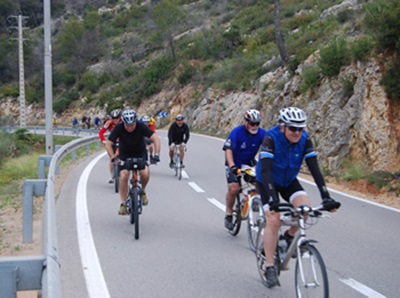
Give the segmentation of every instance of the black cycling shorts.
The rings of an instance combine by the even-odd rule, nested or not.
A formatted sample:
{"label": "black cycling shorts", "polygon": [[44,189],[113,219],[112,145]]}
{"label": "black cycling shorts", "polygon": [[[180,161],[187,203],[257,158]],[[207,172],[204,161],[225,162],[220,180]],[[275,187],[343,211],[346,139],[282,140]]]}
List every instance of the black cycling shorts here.
{"label": "black cycling shorts", "polygon": [[[297,178],[292,182],[292,184],[287,187],[275,187],[277,197],[279,198],[279,194],[286,202],[289,202],[291,196],[295,193],[299,191],[304,191],[304,189],[299,182]],[[264,188],[264,186],[261,182],[257,181],[256,184],[257,192],[260,194],[263,205],[267,205],[269,200],[268,194],[267,193]]]}

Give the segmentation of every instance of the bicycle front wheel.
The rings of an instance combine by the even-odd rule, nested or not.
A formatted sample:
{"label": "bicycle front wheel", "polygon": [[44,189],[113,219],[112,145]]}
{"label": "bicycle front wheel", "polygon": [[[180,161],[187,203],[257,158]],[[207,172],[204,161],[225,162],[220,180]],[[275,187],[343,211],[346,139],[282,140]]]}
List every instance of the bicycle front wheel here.
{"label": "bicycle front wheel", "polygon": [[329,298],[329,287],[327,273],[325,265],[321,255],[317,249],[313,245],[306,244],[301,247],[301,255],[297,257],[296,265],[295,270],[295,285],[296,293],[297,297],[320,297]]}
{"label": "bicycle front wheel", "polygon": [[241,216],[241,212],[240,195],[238,194],[236,198],[235,204],[232,215],[233,229],[229,231],[233,236],[235,236],[239,233],[241,225],[242,218]]}
{"label": "bicycle front wheel", "polygon": [[248,224],[247,226],[248,234],[248,240],[250,248],[253,252],[256,252],[256,243],[258,231],[260,227],[260,215],[259,210],[262,210],[262,203],[260,199],[258,198],[254,198],[252,202],[252,205],[247,208],[249,208],[249,212],[247,220]]}
{"label": "bicycle front wheel", "polygon": [[140,201],[139,203],[140,197],[139,190],[138,188],[134,188],[133,193],[133,214],[135,226],[134,224],[134,233],[135,239],[139,239],[139,207]]}

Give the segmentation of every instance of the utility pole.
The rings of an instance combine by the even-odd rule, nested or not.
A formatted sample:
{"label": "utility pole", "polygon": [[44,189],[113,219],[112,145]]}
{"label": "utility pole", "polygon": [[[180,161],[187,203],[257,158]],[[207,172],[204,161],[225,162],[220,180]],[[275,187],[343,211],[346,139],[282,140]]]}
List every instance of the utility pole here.
{"label": "utility pole", "polygon": [[[25,90],[24,67],[24,60],[23,43],[25,39],[23,37],[23,29],[27,29],[22,27],[23,20],[28,18],[20,15],[18,16],[11,16],[8,18],[13,18],[17,19],[18,23],[18,27],[10,27],[18,29],[18,39],[17,37],[18,42],[19,64],[19,94],[20,114],[20,126],[22,127],[26,127],[26,119],[25,96]],[[11,38],[12,40],[16,40],[15,38]]]}
{"label": "utility pole", "polygon": [[46,138],[46,155],[53,155],[53,146],[52,123],[53,106],[52,97],[52,59],[51,36],[51,11],[50,0],[43,0],[44,24],[44,70],[45,104],[45,116]]}

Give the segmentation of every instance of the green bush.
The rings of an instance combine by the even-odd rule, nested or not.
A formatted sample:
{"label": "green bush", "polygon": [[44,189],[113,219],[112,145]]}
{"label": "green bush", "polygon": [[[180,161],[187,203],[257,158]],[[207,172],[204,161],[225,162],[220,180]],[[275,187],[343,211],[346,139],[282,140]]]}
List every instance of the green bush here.
{"label": "green bush", "polygon": [[3,97],[18,97],[19,95],[19,84],[17,83],[12,83],[5,85],[0,88],[0,93],[2,96]]}
{"label": "green bush", "polygon": [[340,72],[341,67],[347,63],[348,59],[347,42],[342,38],[333,38],[327,46],[320,49],[320,59],[318,64],[321,69],[321,72],[323,75],[328,77],[337,76]]}
{"label": "green bush", "polygon": [[184,68],[182,72],[178,77],[178,81],[181,86],[187,85],[195,74],[196,72],[196,68],[193,66],[189,64],[184,64]]}
{"label": "green bush", "polygon": [[302,80],[299,86],[299,90],[301,93],[305,93],[309,90],[311,90],[319,84],[320,80],[320,68],[317,66],[311,66],[307,67],[304,67],[301,77]]}
{"label": "green bush", "polygon": [[385,91],[388,95],[389,97],[394,98],[400,100],[400,87],[399,89],[400,83],[400,57],[398,57],[395,61],[390,63],[386,71],[383,75],[381,81],[381,83],[384,87]]}
{"label": "green bush", "polygon": [[370,38],[366,36],[365,36],[361,38],[357,40],[356,40],[349,45],[351,53],[353,57],[356,61],[362,61],[366,59],[374,47]]}

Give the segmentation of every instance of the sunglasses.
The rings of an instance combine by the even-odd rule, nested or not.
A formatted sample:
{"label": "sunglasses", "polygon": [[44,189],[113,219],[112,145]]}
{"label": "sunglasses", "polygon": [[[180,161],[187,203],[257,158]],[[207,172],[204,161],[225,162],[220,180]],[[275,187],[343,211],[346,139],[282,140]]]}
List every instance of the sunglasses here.
{"label": "sunglasses", "polygon": [[258,126],[261,124],[258,122],[254,122],[248,121],[249,125],[252,126]]}
{"label": "sunglasses", "polygon": [[303,127],[298,127],[288,126],[290,127],[286,127],[292,132],[295,132],[300,131],[300,133],[303,129]]}

